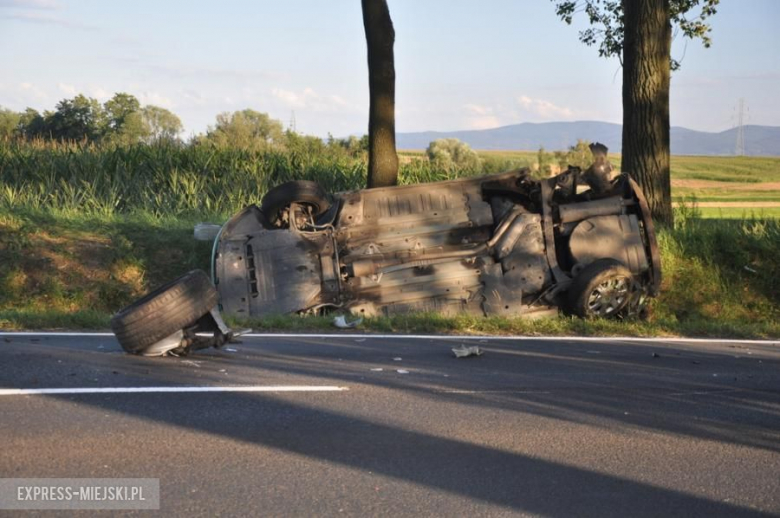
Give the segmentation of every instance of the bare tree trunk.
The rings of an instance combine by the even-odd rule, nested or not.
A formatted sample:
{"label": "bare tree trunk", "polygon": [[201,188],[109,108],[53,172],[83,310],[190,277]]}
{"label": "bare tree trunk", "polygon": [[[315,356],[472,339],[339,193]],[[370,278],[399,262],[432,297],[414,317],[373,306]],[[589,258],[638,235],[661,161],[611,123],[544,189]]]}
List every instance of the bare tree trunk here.
{"label": "bare tree trunk", "polygon": [[642,187],[655,220],[669,225],[673,224],[670,181],[670,129],[669,106],[670,75],[671,31],[669,0],[622,0],[624,15],[623,74],[623,107],[622,170],[628,172]]}
{"label": "bare tree trunk", "polygon": [[395,78],[393,49],[395,34],[386,0],[362,0],[362,11],[367,44],[370,98],[369,123],[369,151],[368,188],[397,185],[398,167],[398,160],[395,141]]}

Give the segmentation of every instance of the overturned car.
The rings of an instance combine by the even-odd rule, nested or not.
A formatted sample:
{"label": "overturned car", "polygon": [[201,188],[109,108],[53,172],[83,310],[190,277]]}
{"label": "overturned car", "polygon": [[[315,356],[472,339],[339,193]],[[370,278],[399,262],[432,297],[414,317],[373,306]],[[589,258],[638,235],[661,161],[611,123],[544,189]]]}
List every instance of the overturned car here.
{"label": "overturned car", "polygon": [[287,182],[267,192],[259,207],[253,204],[234,216],[222,227],[213,245],[212,276],[224,314],[255,318],[280,313],[316,313],[333,308],[364,316],[387,315],[416,311],[533,317],[558,313],[559,309],[584,317],[608,317],[642,313],[648,297],[658,294],[661,276],[660,258],[649,209],[639,186],[625,174],[613,174],[603,145],[593,144],[594,164],[585,171],[572,167],[555,177],[535,180],[528,169],[434,183],[371,189],[332,194],[310,181]]}
{"label": "overturned car", "polygon": [[214,241],[211,280],[203,271],[193,271],[155,290],[117,313],[111,321],[112,330],[126,352],[156,356],[186,354],[194,350],[225,345],[237,335],[222,321],[222,313],[245,318],[284,313],[318,313],[334,309],[365,316],[386,315],[416,311],[533,317],[555,314],[560,310],[584,317],[616,317],[643,313],[648,297],[658,294],[661,278],[660,258],[648,205],[638,185],[626,174],[613,175],[603,144],[593,144],[594,164],[585,171],[572,167],[555,177],[535,180],[528,169],[434,183],[329,194],[312,181],[293,181],[269,190],[259,206],[250,205],[223,225]]}

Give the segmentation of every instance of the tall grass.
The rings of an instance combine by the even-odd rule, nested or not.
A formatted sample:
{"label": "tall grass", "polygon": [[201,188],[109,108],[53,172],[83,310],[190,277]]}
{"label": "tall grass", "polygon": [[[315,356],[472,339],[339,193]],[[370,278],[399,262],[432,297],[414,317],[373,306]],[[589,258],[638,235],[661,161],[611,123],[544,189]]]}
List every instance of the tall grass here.
{"label": "tall grass", "polygon": [[[285,181],[306,179],[319,182],[328,190],[336,192],[363,188],[366,184],[367,166],[364,156],[353,156],[333,146],[323,146],[317,150],[305,149],[252,150],[215,147],[207,144],[179,145],[174,143],[140,144],[129,146],[98,146],[86,143],[26,142],[11,141],[0,144],[0,207],[42,209],[103,215],[119,214],[137,211],[159,215],[206,214],[230,214],[252,203],[257,203],[268,189]],[[443,180],[479,172],[470,170],[436,171],[426,159],[415,159],[402,164],[399,173],[399,183],[406,184]],[[496,161],[487,164],[486,173],[508,164]]]}

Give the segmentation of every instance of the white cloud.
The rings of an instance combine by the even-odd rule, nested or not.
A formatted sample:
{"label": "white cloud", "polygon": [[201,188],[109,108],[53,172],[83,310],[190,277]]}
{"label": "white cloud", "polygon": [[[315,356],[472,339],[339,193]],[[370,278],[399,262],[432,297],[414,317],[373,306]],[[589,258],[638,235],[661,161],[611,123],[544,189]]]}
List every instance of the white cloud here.
{"label": "white cloud", "polygon": [[502,119],[495,114],[504,112],[491,106],[471,103],[468,103],[462,106],[468,115],[463,120],[462,125],[465,129],[478,130],[494,128],[502,125]]}
{"label": "white cloud", "polygon": [[206,97],[200,93],[193,90],[182,90],[180,93],[183,100],[190,105],[201,107],[206,105],[207,101]]}
{"label": "white cloud", "polygon": [[145,91],[140,93],[137,97],[141,104],[145,105],[149,104],[169,109],[173,108],[175,104],[171,99],[165,96],[158,92],[152,91]]}
{"label": "white cloud", "polygon": [[488,115],[486,116],[472,117],[467,119],[467,129],[479,130],[495,128],[501,126],[502,124],[501,120],[497,117],[492,115]]}
{"label": "white cloud", "polygon": [[113,94],[107,90],[101,87],[97,86],[93,86],[88,89],[89,98],[90,96],[96,99],[101,102],[105,102],[113,96]]}
{"label": "white cloud", "polygon": [[0,84],[0,99],[3,99],[2,106],[8,108],[22,110],[28,107],[32,107],[37,109],[46,108],[50,108],[49,104],[52,98],[44,89],[30,82],[22,82],[14,84]]}
{"label": "white cloud", "polygon": [[300,92],[296,92],[279,88],[273,88],[270,93],[288,108],[299,109],[306,109],[318,112],[334,112],[355,111],[358,107],[350,103],[340,96],[336,95],[321,95],[311,88],[307,87]]}
{"label": "white cloud", "polygon": [[476,104],[465,104],[464,107],[467,111],[475,115],[486,115],[491,114],[493,110],[489,107]]}
{"label": "white cloud", "polygon": [[302,108],[306,106],[306,103],[302,95],[297,94],[294,92],[282,89],[274,88],[272,91],[272,95],[286,104],[291,107],[296,108]]}
{"label": "white cloud", "polygon": [[573,109],[562,107],[548,101],[540,99],[533,99],[525,95],[523,95],[517,98],[518,105],[523,115],[543,121],[553,121],[571,119],[576,115]]}
{"label": "white cloud", "polygon": [[76,87],[73,85],[63,83],[59,83],[57,84],[59,91],[67,95],[74,96],[78,93]]}

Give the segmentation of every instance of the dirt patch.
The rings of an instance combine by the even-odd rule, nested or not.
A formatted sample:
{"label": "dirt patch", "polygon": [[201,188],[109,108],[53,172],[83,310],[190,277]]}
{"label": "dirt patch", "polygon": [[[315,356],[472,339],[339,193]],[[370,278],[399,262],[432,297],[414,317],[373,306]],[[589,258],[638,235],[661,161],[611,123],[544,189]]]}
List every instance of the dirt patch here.
{"label": "dirt patch", "polygon": [[696,189],[723,189],[731,191],[780,191],[780,182],[744,183],[728,182],[724,182],[705,180],[679,179],[678,180],[672,179],[671,182],[672,187]]}
{"label": "dirt patch", "polygon": [[29,247],[31,252],[39,257],[47,259],[52,269],[62,271],[69,275],[77,275],[85,279],[103,279],[106,275],[105,268],[110,256],[110,241],[106,238],[99,236],[86,234],[54,236],[44,231],[38,231],[30,235]]}

